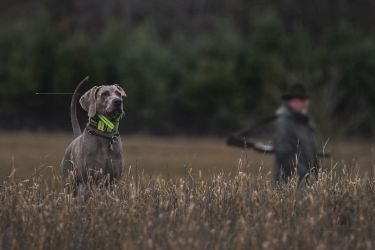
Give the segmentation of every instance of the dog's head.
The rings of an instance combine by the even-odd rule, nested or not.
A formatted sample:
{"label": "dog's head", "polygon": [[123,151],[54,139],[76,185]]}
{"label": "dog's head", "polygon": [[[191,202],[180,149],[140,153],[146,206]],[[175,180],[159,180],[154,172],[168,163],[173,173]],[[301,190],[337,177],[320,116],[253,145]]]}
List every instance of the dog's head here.
{"label": "dog's head", "polygon": [[115,119],[123,114],[123,97],[126,97],[126,93],[119,85],[115,84],[116,85],[109,85],[95,86],[89,90],[81,97],[79,102],[84,110],[88,112],[88,117],[94,117],[98,113],[102,114],[106,116],[111,119]]}

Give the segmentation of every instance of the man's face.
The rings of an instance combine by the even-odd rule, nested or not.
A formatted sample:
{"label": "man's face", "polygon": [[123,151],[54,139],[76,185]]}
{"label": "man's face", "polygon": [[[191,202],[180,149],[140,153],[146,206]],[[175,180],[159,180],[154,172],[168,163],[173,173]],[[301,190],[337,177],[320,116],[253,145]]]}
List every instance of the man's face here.
{"label": "man's face", "polygon": [[310,106],[310,99],[304,98],[293,98],[287,101],[288,105],[293,111],[304,114],[308,113]]}

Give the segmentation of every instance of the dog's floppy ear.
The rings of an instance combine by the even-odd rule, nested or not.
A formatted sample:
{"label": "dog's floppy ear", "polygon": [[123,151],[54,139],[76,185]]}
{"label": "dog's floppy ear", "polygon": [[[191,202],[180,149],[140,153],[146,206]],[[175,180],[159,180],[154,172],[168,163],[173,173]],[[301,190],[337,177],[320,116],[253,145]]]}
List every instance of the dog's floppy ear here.
{"label": "dog's floppy ear", "polygon": [[127,97],[126,93],[125,92],[122,87],[117,84],[115,84],[115,85],[120,92],[121,93],[121,97]]}
{"label": "dog's floppy ear", "polygon": [[88,116],[90,117],[94,117],[96,114],[96,94],[100,87],[95,86],[89,90],[81,97],[79,101],[81,106],[84,110],[88,112]]}

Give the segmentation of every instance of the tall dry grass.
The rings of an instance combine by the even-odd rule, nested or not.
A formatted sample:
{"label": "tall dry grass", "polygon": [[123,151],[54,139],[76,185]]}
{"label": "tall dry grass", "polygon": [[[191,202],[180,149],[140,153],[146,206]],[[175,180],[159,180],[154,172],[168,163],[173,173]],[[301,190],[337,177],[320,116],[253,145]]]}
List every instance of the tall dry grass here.
{"label": "tall dry grass", "polygon": [[276,187],[270,182],[270,178],[260,170],[258,174],[246,173],[240,170],[235,175],[220,173],[207,177],[194,176],[188,168],[183,178],[148,177],[136,169],[130,169],[120,183],[109,188],[92,187],[91,198],[85,199],[83,193],[74,198],[65,192],[58,177],[44,178],[35,177],[23,181],[5,178],[0,186],[0,249],[7,249],[251,249],[373,249],[375,245],[375,178],[362,178],[354,172],[344,170],[323,172],[316,183],[306,188],[297,188],[295,179],[288,185]]}

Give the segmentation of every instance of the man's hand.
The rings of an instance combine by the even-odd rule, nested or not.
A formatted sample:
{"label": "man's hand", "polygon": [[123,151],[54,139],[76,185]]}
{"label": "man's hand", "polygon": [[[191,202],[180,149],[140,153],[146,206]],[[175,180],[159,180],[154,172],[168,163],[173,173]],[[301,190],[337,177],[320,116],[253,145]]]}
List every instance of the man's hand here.
{"label": "man's hand", "polygon": [[261,143],[263,142],[255,142],[257,143],[253,143],[253,146],[254,150],[265,153],[274,153],[274,147],[272,145]]}

